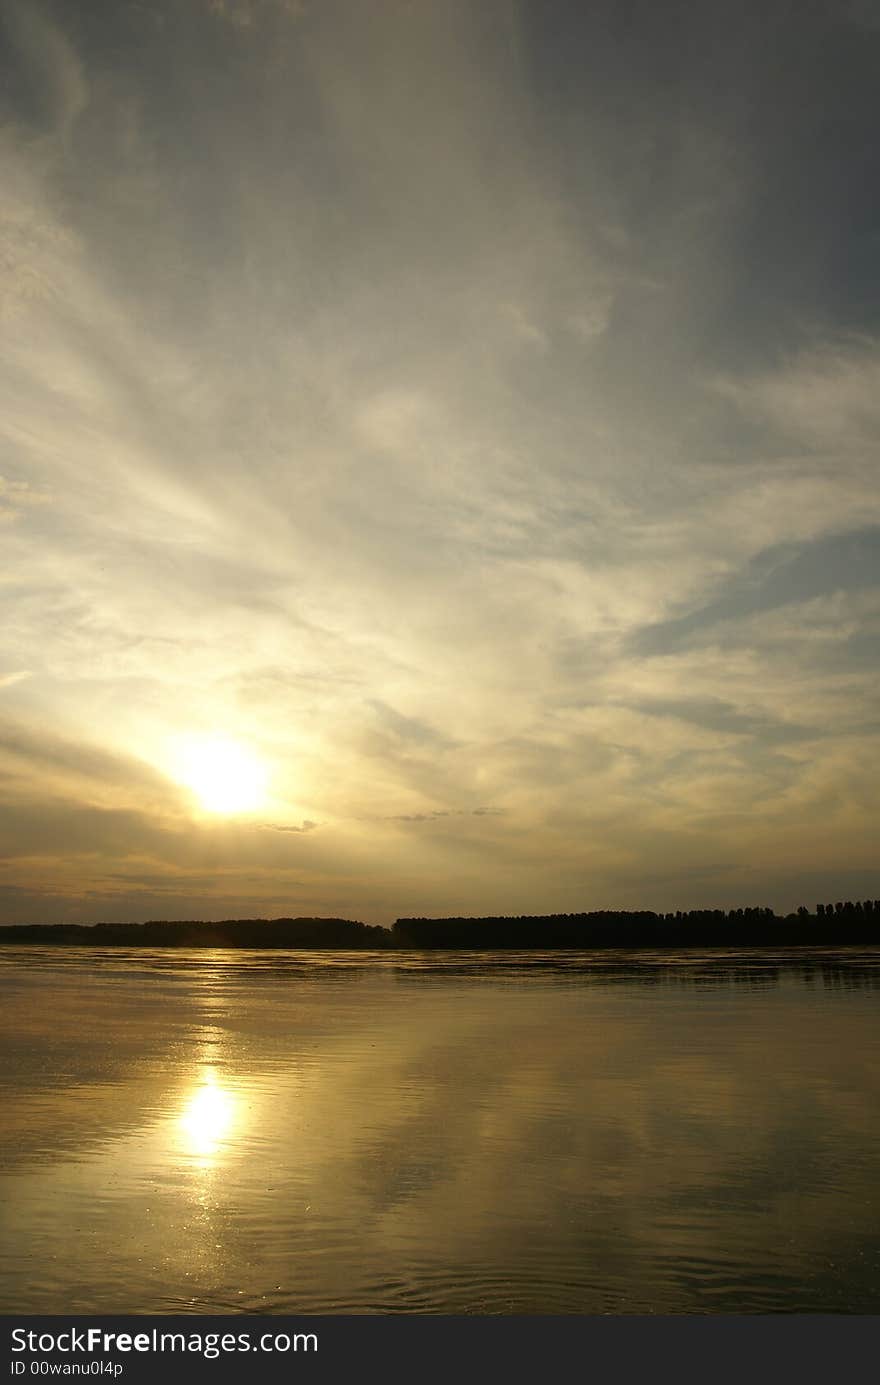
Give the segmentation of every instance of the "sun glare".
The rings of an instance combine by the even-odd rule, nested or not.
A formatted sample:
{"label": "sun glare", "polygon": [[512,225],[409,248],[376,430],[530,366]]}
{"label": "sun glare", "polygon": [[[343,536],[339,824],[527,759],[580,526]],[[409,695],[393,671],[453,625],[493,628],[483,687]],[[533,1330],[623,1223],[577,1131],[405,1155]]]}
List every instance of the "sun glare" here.
{"label": "sun glare", "polygon": [[231,1094],[218,1084],[213,1074],[209,1072],[204,1075],[203,1083],[187,1100],[180,1118],[180,1126],[188,1153],[196,1158],[209,1159],[217,1153],[220,1146],[231,1131],[235,1118],[235,1101]]}
{"label": "sun glare", "polygon": [[235,741],[217,738],[188,742],[182,753],[178,778],[196,794],[203,808],[210,812],[224,814],[247,812],[260,807],[265,800],[268,781],[268,769],[255,754]]}

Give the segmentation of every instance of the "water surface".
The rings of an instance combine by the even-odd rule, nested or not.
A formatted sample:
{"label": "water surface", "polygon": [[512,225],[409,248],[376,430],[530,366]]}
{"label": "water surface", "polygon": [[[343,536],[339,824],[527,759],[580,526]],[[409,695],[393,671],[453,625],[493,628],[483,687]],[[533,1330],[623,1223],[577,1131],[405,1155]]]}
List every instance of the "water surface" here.
{"label": "water surface", "polygon": [[880,954],[849,952],[749,957],[741,954],[329,953],[0,947],[2,1162],[0,1166],[0,1312],[725,1313],[880,1312]]}

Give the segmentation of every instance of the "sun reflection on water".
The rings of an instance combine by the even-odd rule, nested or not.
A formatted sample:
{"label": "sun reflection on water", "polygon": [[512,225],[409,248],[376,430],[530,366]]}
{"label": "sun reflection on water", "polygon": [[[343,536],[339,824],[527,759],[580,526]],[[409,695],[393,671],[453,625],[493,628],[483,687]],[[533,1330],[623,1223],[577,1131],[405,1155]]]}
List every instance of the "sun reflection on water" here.
{"label": "sun reflection on water", "polygon": [[237,1102],[235,1097],[219,1083],[215,1073],[209,1069],[203,1072],[200,1084],[189,1096],[184,1105],[179,1124],[187,1154],[206,1165],[210,1164],[233,1132],[237,1115]]}

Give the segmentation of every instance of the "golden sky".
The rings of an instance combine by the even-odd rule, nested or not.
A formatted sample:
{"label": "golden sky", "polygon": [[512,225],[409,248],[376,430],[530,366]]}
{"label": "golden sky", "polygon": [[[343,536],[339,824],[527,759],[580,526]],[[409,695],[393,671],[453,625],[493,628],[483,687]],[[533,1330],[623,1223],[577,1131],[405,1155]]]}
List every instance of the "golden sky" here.
{"label": "golden sky", "polygon": [[9,1],[0,131],[0,391],[0,922],[319,913],[389,923],[396,915],[806,903],[880,893],[876,851],[880,613],[875,121],[880,28],[871,5],[639,4],[440,0]]}

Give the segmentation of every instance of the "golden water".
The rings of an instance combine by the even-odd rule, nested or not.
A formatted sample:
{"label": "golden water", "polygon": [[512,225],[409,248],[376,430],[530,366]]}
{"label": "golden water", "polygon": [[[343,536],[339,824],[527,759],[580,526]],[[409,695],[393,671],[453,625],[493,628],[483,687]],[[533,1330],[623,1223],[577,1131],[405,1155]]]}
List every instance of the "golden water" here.
{"label": "golden water", "polygon": [[565,1313],[880,1312],[880,956],[854,953],[792,958],[715,955],[298,953],[1,948],[2,1162],[0,1169],[0,1311]]}

